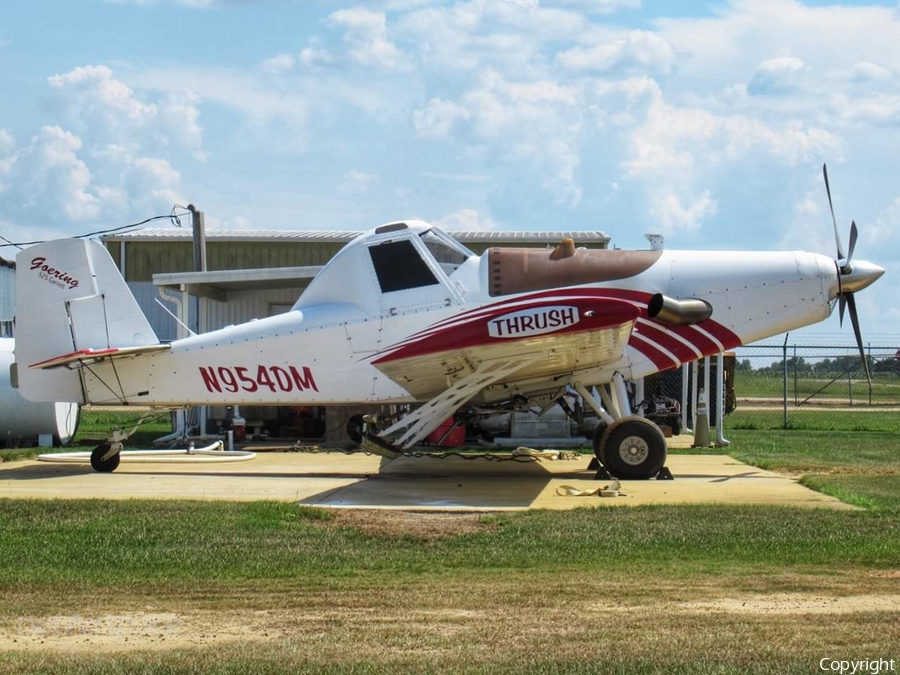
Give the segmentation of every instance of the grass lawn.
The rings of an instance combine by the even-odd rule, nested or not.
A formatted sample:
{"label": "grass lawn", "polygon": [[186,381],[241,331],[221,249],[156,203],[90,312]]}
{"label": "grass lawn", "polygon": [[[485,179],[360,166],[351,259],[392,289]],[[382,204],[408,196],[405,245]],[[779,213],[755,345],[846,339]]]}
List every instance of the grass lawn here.
{"label": "grass lawn", "polygon": [[325,512],[282,503],[109,502],[0,501],[2,621],[11,626],[23,616],[90,616],[140,611],[183,616],[185,624],[207,621],[222,628],[256,625],[246,639],[209,649],[113,649],[94,652],[12,651],[1,672],[112,672],[116,669],[175,672],[416,672],[435,669],[450,672],[813,672],[816,661],[836,649],[844,656],[899,655],[897,615],[881,606],[843,614],[815,613],[798,623],[794,615],[717,611],[714,603],[728,598],[784,602],[783,598],[884,596],[895,599],[900,553],[900,519],[866,512],[706,506],[585,509],[474,517],[428,534],[392,529],[370,515]]}
{"label": "grass lawn", "polygon": [[[601,507],[559,512],[448,516],[320,510],[287,503],[124,502],[0,500],[0,673],[246,673],[818,673],[820,659],[896,659],[900,669],[900,460],[896,435],[883,430],[779,428],[780,419],[742,411],[728,419],[729,453],[744,461],[801,476],[804,483],[862,507],[859,511],[733,506]],[[82,633],[84,621],[107,622],[104,634],[89,641]],[[173,621],[173,627],[150,631],[147,616]],[[112,631],[109,622],[124,617],[137,632]],[[61,617],[70,629],[51,631]],[[840,425],[862,423],[844,417]]]}
{"label": "grass lawn", "polygon": [[[793,373],[788,373],[788,396],[791,403],[796,399],[803,400],[810,396],[816,399],[834,399],[867,403],[870,395],[869,388],[864,374],[861,370],[850,374],[825,374],[821,375],[803,374],[795,377]],[[782,399],[784,392],[784,380],[781,372],[757,370],[739,372],[734,376],[738,397]],[[882,373],[874,372],[872,376],[872,402],[886,404],[891,403],[900,404],[900,377],[895,373]]]}
{"label": "grass lawn", "polygon": [[[144,413],[134,411],[118,412],[106,410],[99,411],[83,409],[73,445],[62,448],[46,448],[28,447],[0,449],[0,463],[25,459],[32,459],[41,453],[91,450],[107,438],[109,433],[115,429],[131,430]],[[154,440],[171,432],[172,428],[168,412],[154,415],[141,425],[137,431],[125,442],[126,448],[152,448]]]}

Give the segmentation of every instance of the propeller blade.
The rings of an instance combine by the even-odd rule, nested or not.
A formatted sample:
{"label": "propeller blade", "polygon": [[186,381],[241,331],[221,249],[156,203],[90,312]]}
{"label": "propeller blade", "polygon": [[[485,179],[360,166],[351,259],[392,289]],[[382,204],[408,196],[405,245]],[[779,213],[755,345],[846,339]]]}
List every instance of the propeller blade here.
{"label": "propeller blade", "polygon": [[850,265],[858,236],[858,229],[854,220],[852,221],[851,226],[849,244],[848,255],[844,267],[847,268],[847,272],[851,271]]}
{"label": "propeller blade", "polygon": [[833,208],[832,200],[826,165],[823,163],[823,175],[831,213],[832,217],[836,244],[837,248],[838,260],[843,260],[845,257]]}
{"label": "propeller blade", "polygon": [[871,388],[871,377],[860,329],[856,306],[854,297],[851,292],[846,295],[850,312],[850,316],[860,355],[862,360],[863,365],[869,387]]}
{"label": "propeller blade", "polygon": [[842,327],[846,304],[847,300],[845,295],[841,294],[839,297],[839,326]]}

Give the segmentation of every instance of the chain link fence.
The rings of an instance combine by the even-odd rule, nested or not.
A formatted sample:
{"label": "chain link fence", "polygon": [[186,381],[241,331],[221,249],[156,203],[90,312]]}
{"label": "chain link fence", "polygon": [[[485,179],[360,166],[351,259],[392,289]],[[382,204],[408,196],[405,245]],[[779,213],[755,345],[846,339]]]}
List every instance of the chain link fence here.
{"label": "chain link fence", "polygon": [[871,377],[871,384],[867,379],[857,345],[823,345],[791,344],[787,342],[780,344],[766,344],[745,346],[736,350],[734,385],[738,415],[734,419],[748,418],[748,413],[761,413],[755,419],[764,419],[763,413],[769,413],[769,426],[817,429],[845,429],[853,431],[879,431],[900,433],[900,350],[895,346],[865,346],[866,359]]}
{"label": "chain link fence", "polygon": [[[900,434],[900,349],[893,346],[867,346],[865,351],[872,382],[867,379],[857,345],[823,345],[793,344],[787,343],[752,345],[739,348],[724,358],[724,428],[765,429],[788,428],[818,430],[874,431]],[[690,428],[695,387],[699,392],[706,391],[702,360],[698,365],[698,376],[694,375],[693,364],[646,378],[644,396],[651,406],[670,413],[673,406],[685,409],[684,425]],[[712,357],[707,401],[711,424],[716,422],[716,359]]]}

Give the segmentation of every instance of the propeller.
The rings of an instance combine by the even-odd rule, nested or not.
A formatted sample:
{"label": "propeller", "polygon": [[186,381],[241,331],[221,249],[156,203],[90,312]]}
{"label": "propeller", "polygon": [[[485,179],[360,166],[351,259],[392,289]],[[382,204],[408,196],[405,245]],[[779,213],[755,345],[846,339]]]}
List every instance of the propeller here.
{"label": "propeller", "polygon": [[836,264],[838,272],[839,321],[842,327],[845,309],[849,308],[850,317],[856,341],[868,383],[871,390],[871,376],[860,329],[857,309],[854,296],[854,292],[868,286],[883,274],[883,269],[870,263],[859,263],[855,275],[852,259],[858,237],[858,228],[855,221],[851,222],[849,241],[849,248],[845,256],[834,212],[826,164],[823,164],[823,175],[833,223],[837,254]]}

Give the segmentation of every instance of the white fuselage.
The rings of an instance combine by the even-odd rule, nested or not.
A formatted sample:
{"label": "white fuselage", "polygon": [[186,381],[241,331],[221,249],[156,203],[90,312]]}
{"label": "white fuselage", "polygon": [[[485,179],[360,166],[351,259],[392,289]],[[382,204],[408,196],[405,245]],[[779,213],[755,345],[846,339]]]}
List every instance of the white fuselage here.
{"label": "white fuselage", "polygon": [[[556,325],[570,330],[565,313],[554,315],[549,310],[567,307],[572,298],[615,296],[644,309],[648,298],[657,292],[675,298],[696,298],[708,302],[714,310],[708,326],[669,326],[639,316],[626,346],[614,360],[561,374],[564,379],[589,384],[608,382],[616,371],[631,379],[819,321],[829,315],[838,292],[836,264],[825,256],[805,252],[775,253],[664,251],[650,268],[630,278],[496,297],[487,294],[489,270],[483,256],[470,258],[423,295],[400,298],[394,303],[387,292],[376,301],[371,299],[371,281],[340,284],[338,288],[316,289],[315,283],[331,284],[325,269],[291,312],[179,340],[167,351],[100,364],[83,373],[87,399],[96,403],[126,402],[136,404],[329,404],[410,402],[420,399],[372,362],[419,334],[435,335],[435,325],[463,314],[477,317],[480,309],[501,307],[513,315],[518,307],[539,308],[530,323],[515,317],[485,328],[489,339],[510,350],[517,341],[516,329],[536,348],[553,343]],[[536,391],[561,384],[558,376],[550,385],[538,371],[517,373],[504,387],[504,396],[511,391]],[[124,397],[109,387],[110,381],[122,383]],[[343,302],[317,295],[335,295],[344,290]],[[483,398],[494,397],[488,388]],[[542,319],[540,308],[549,308]],[[452,338],[452,324],[446,330]]]}

